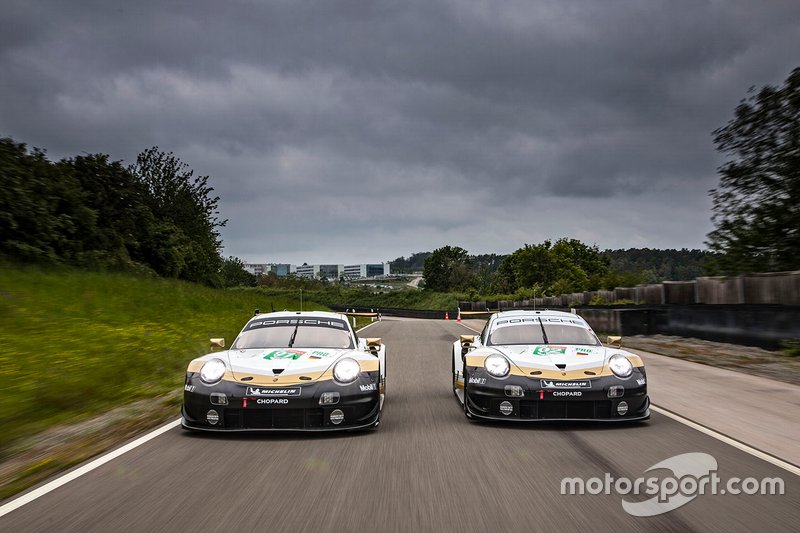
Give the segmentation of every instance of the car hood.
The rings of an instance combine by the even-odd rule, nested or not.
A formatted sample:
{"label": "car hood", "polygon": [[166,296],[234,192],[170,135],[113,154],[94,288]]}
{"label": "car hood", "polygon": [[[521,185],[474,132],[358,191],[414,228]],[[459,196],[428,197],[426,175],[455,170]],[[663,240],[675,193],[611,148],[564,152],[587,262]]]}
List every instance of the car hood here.
{"label": "car hood", "polygon": [[528,368],[555,369],[555,368],[569,370],[594,368],[603,366],[607,352],[606,348],[601,346],[565,345],[549,344],[545,345],[523,345],[495,346],[491,347],[502,353],[518,366]]}
{"label": "car hood", "polygon": [[245,384],[255,384],[266,385],[270,384],[307,383],[319,380],[338,359],[346,354],[360,357],[359,352],[349,349],[313,348],[267,348],[240,350],[228,350],[227,356],[232,375],[235,381]]}

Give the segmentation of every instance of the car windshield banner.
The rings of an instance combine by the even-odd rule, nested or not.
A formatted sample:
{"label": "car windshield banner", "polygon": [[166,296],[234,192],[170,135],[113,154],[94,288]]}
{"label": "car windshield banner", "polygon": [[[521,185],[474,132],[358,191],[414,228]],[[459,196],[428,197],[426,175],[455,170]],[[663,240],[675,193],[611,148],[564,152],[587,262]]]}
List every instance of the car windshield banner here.
{"label": "car windshield banner", "polygon": [[285,318],[258,320],[250,321],[244,331],[267,327],[287,326],[314,327],[324,327],[344,331],[348,330],[346,323],[342,320],[323,318],[302,318]]}

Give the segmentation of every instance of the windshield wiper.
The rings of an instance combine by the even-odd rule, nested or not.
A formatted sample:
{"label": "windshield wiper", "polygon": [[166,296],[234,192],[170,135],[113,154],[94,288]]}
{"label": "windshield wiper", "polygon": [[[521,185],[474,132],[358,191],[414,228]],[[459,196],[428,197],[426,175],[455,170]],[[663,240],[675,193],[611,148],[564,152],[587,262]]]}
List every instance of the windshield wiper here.
{"label": "windshield wiper", "polygon": [[547,337],[546,332],[540,317],[537,317],[540,324],[540,325],[543,335],[544,344],[549,344],[548,338]]}
{"label": "windshield wiper", "polygon": [[292,347],[296,337],[299,327],[299,321],[298,321],[289,341],[288,346],[290,348]]}

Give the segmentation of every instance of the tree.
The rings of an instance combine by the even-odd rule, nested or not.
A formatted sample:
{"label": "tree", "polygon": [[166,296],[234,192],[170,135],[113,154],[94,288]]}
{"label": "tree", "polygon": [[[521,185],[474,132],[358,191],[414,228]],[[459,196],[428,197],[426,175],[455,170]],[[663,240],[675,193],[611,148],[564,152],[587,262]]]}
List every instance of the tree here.
{"label": "tree", "polygon": [[553,243],[546,239],[542,244],[534,245],[527,244],[503,259],[498,270],[496,286],[506,292],[514,292],[521,289],[531,289],[535,288],[552,293],[564,293],[584,291],[599,288],[608,272],[609,259],[602,254],[596,246],[589,246],[575,239],[562,238]]}
{"label": "tree", "polygon": [[223,287],[255,286],[256,282],[256,276],[247,271],[242,260],[236,257],[231,256],[223,260],[221,265],[220,274]]}
{"label": "tree", "polygon": [[220,275],[222,263],[220,234],[218,230],[228,221],[218,219],[218,207],[219,197],[210,195],[215,191],[208,184],[208,176],[195,177],[192,170],[171,153],[162,152],[156,146],[140,153],[135,164],[129,170],[142,181],[148,191],[149,207],[159,222],[153,234],[156,238],[146,244],[150,253],[148,262],[157,266],[157,271],[162,274],[215,286],[223,284]]}
{"label": "tree", "polygon": [[61,175],[73,178],[80,187],[81,195],[74,198],[86,214],[74,221],[81,226],[77,239],[80,244],[71,255],[64,254],[73,264],[95,268],[113,268],[119,270],[151,271],[146,265],[146,252],[143,245],[154,224],[154,217],[147,204],[147,191],[142,183],[117,161],[111,163],[108,156],[103,154],[90,154],[60,161],[56,166]]}
{"label": "tree", "polygon": [[722,254],[716,260],[716,265],[722,273],[732,274],[744,272],[794,270],[800,265],[800,161],[800,68],[795,68],[781,87],[766,86],[756,93],[754,87],[749,90],[750,96],[736,107],[733,119],[725,126],[714,131],[714,141],[719,151],[733,157],[718,168],[720,179],[718,187],[710,191],[713,201],[712,221],[716,228],[708,234],[707,243],[712,250]]}
{"label": "tree", "polygon": [[61,262],[65,255],[72,255],[79,247],[78,239],[82,229],[93,224],[92,215],[82,206],[83,192],[73,176],[59,174],[58,169],[47,159],[44,150],[34,149],[29,153],[25,144],[15,143],[11,138],[1,138],[0,143],[0,235],[0,253],[18,260],[28,261]]}
{"label": "tree", "polygon": [[423,276],[425,280],[425,288],[433,291],[444,292],[463,290],[470,284],[472,273],[469,267],[469,260],[468,253],[465,249],[455,246],[444,246],[433,251],[424,263]]}

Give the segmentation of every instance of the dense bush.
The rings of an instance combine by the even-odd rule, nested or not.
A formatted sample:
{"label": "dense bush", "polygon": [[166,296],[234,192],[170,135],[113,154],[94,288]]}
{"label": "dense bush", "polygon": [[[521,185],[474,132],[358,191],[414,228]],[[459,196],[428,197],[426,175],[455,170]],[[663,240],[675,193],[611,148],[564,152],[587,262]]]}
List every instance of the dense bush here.
{"label": "dense bush", "polygon": [[220,255],[221,245],[219,230],[226,222],[218,218],[218,197],[214,197],[207,176],[194,177],[192,170],[173,155],[152,148],[140,153],[134,166],[126,167],[102,154],[76,156],[54,163],[48,160],[44,151],[27,147],[8,138],[0,138],[0,257],[22,262],[72,265],[85,268],[147,273],[201,283],[211,286],[221,286],[232,280],[252,282],[231,270],[242,263],[225,263]]}

